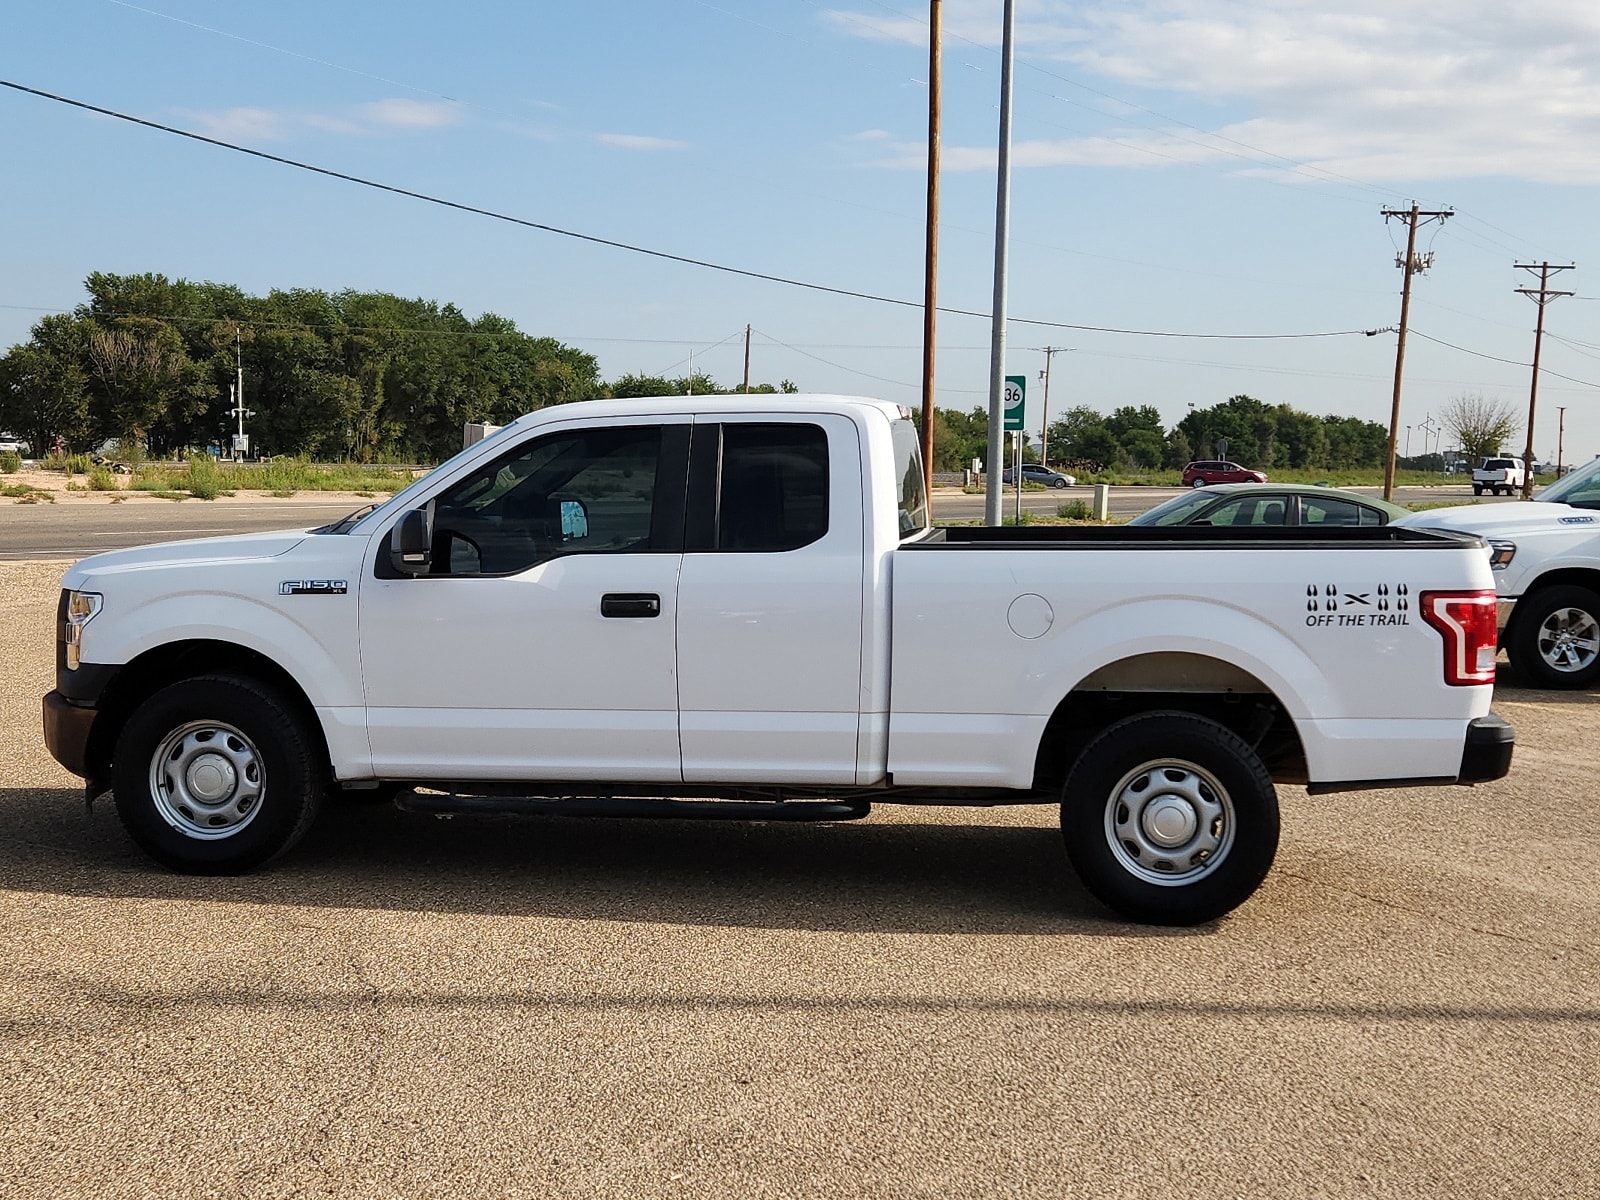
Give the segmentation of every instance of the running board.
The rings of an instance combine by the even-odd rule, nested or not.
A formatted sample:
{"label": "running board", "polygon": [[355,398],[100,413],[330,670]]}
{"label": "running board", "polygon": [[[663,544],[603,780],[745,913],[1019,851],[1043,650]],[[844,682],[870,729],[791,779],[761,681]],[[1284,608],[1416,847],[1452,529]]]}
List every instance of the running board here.
{"label": "running board", "polygon": [[680,819],[708,819],[774,821],[840,821],[868,817],[872,806],[866,801],[794,800],[790,801],[686,800],[667,798],[599,797],[546,798],[439,794],[404,791],[395,797],[395,806],[403,811],[439,815],[472,814],[496,814]]}

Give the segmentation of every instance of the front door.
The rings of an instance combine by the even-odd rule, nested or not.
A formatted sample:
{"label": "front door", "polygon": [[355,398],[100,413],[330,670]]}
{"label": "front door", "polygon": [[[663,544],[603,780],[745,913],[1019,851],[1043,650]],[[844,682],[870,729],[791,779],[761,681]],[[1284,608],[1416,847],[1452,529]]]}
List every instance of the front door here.
{"label": "front door", "polygon": [[395,778],[483,780],[680,781],[675,633],[689,417],[644,420],[612,419],[540,430],[446,486],[429,500],[433,517],[432,567],[427,575],[391,577],[385,533],[376,537],[377,556],[362,585],[360,638],[368,731],[376,773]]}

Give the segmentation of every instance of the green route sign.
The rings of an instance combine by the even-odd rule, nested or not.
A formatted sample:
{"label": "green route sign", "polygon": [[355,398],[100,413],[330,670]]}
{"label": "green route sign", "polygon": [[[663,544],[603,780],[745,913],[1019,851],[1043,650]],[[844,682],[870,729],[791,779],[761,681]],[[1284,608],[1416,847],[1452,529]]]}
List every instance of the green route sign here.
{"label": "green route sign", "polygon": [[1004,431],[1020,431],[1024,429],[1026,376],[1005,376],[1005,385],[1003,396]]}

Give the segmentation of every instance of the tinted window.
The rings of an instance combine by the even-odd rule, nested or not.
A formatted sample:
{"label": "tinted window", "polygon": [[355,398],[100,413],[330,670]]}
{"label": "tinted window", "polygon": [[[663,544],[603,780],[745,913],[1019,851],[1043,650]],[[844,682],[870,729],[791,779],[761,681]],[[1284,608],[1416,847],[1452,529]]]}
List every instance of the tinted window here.
{"label": "tinted window", "polygon": [[916,429],[911,421],[901,420],[892,423],[891,428],[897,479],[897,499],[900,535],[902,539],[919,533],[928,527],[929,517],[920,446]]}
{"label": "tinted window", "polygon": [[660,427],[605,428],[556,434],[534,441],[485,465],[438,497],[434,506],[434,572],[458,575],[518,573],[551,558],[574,553],[608,553],[650,550],[655,487],[661,449]]}
{"label": "tinted window", "polygon": [[1214,526],[1243,526],[1284,525],[1286,517],[1286,504],[1282,496],[1262,497],[1249,495],[1230,500],[1220,505],[1204,516],[1203,521]]}
{"label": "tinted window", "polygon": [[1318,497],[1301,497],[1301,523],[1305,525],[1373,525],[1379,523],[1376,512],[1363,506],[1343,500]]}
{"label": "tinted window", "polygon": [[1589,508],[1600,508],[1600,458],[1542,490],[1537,499],[1561,502],[1578,507]]}
{"label": "tinted window", "polygon": [[828,472],[826,435],[819,426],[807,424],[728,424],[722,426],[722,450],[716,545],[721,550],[751,552],[792,550],[818,540],[826,533],[828,516]]}

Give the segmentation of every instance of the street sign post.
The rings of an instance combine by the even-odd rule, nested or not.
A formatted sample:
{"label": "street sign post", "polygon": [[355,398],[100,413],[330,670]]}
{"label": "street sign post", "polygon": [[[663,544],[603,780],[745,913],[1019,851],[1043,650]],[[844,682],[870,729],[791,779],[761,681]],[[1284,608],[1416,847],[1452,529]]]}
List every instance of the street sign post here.
{"label": "street sign post", "polygon": [[1016,489],[1015,512],[1015,523],[1020,526],[1022,514],[1022,446],[1025,424],[1025,402],[1026,376],[1006,376],[1003,397],[1004,430],[1011,433],[1015,442],[1015,451],[1013,459],[1013,481]]}

